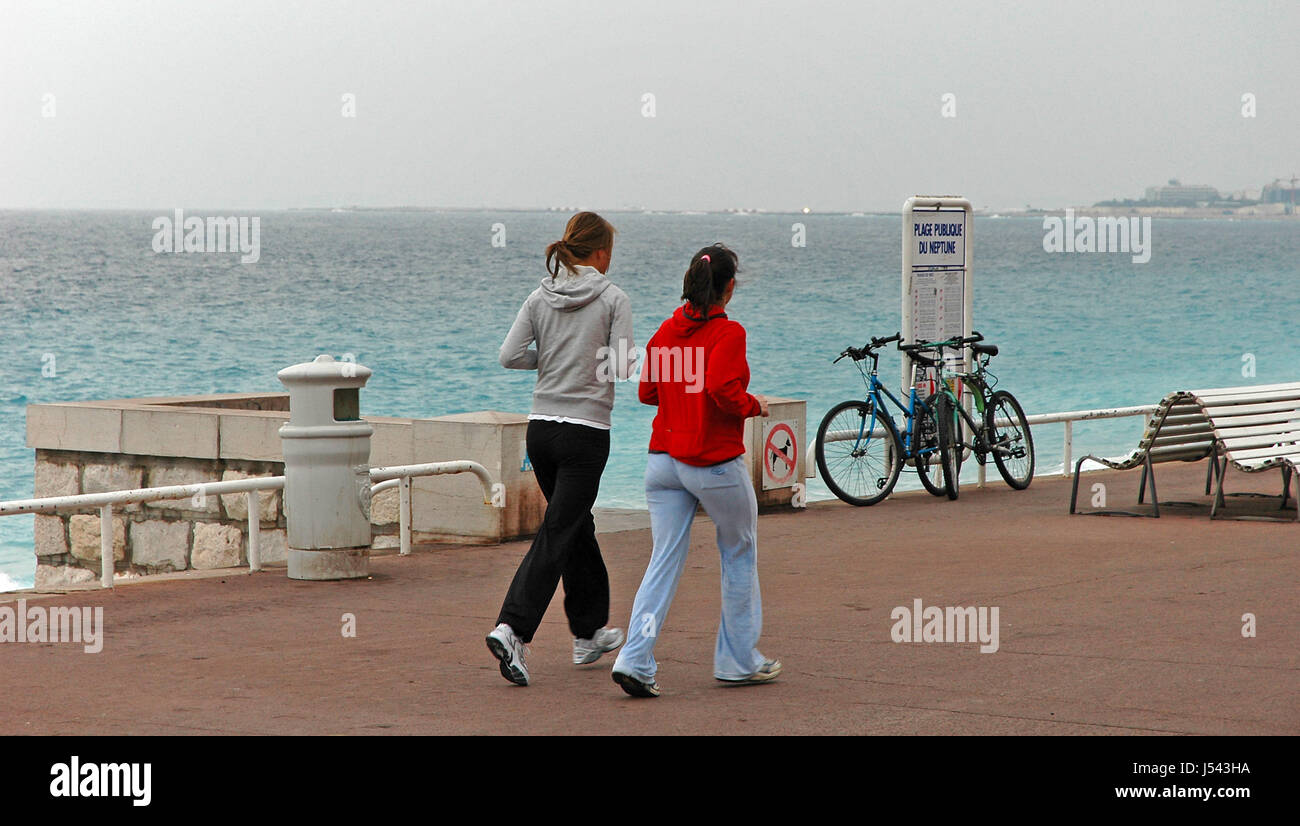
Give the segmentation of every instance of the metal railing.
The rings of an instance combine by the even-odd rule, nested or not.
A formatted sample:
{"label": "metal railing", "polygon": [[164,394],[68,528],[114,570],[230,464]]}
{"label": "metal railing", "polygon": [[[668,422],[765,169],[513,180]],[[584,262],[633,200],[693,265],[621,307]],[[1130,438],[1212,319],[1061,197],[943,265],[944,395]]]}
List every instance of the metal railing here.
{"label": "metal railing", "polygon": [[478,463],[466,460],[373,468],[370,473],[372,495],[394,487],[399,487],[399,555],[409,555],[411,551],[411,478],[417,477],[471,472],[478,477],[485,494],[484,503],[499,508],[505,508],[505,489],[503,483],[494,483],[484,467]]}
{"label": "metal railing", "polygon": [[[261,571],[259,540],[260,532],[260,491],[284,489],[285,476],[274,476],[227,481],[211,482],[0,502],[0,516],[28,514],[52,514],[62,511],[98,508],[100,521],[101,587],[113,588],[114,563],[112,519],[114,506],[168,500],[197,499],[196,507],[202,508],[206,496],[245,492],[248,512],[248,565],[251,572]],[[370,470],[371,494],[400,485],[400,554],[409,555],[411,548],[411,507],[410,480],[414,477],[470,472],[477,476],[485,492],[484,504],[505,508],[505,489],[502,483],[493,483],[484,466],[472,461],[457,461],[374,468]]]}
{"label": "metal railing", "polygon": [[[1063,464],[1063,475],[1068,479],[1072,474],[1073,434],[1073,423],[1077,421],[1085,421],[1136,416],[1149,416],[1157,409],[1157,405],[1108,408],[1030,415],[1026,415],[1026,422],[1031,428],[1036,425],[1054,423],[1064,423]],[[828,432],[826,442],[857,439],[861,436],[857,431],[849,430]],[[978,485],[982,487],[986,481],[986,464],[980,464],[978,474]],[[884,429],[874,428],[871,436],[884,435]],[[995,425],[1009,425],[1009,420],[997,419]],[[816,455],[814,442],[811,455]],[[815,472],[815,462],[809,468]]]}
{"label": "metal railing", "polygon": [[[1136,416],[1149,416],[1157,409],[1159,405],[1146,405],[1127,407],[1094,409],[1090,410],[1031,415],[1026,415],[1026,421],[1031,427],[1035,425],[1060,422],[1064,424],[1063,463],[1063,476],[1069,478],[1072,474],[1073,422]],[[980,465],[980,485],[984,482],[985,465]],[[1006,424],[1005,420],[996,420],[994,424]]]}
{"label": "metal railing", "polygon": [[276,476],[216,482],[134,489],[97,493],[0,502],[0,516],[24,514],[51,514],[63,510],[82,510],[98,507],[100,516],[101,587],[112,588],[114,566],[112,518],[113,506],[166,500],[199,499],[198,508],[206,496],[244,492],[247,498],[249,547],[248,556],[250,571],[259,571],[261,567],[259,543],[260,509],[257,493],[263,490],[275,490],[284,488],[284,476]]}

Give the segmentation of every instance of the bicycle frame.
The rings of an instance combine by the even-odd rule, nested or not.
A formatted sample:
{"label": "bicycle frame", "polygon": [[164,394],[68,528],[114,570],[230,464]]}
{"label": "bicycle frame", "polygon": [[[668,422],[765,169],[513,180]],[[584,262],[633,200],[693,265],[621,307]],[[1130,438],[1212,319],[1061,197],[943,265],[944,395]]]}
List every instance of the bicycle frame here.
{"label": "bicycle frame", "polygon": [[[985,413],[990,395],[990,387],[984,377],[987,359],[981,360],[978,354],[974,360],[974,371],[967,373],[951,373],[945,369],[945,363],[942,358],[942,349],[959,349],[961,347],[938,342],[939,357],[939,373],[938,390],[948,397],[956,411],[965,422],[972,436],[971,441],[961,443],[963,448],[970,450],[982,465],[995,448],[985,436]],[[952,388],[953,380],[959,381],[970,388],[975,410],[974,417],[961,402],[960,395]]]}
{"label": "bicycle frame", "polygon": [[[930,415],[930,409],[924,400],[920,399],[913,385],[909,391],[906,405],[887,388],[877,377],[878,355],[871,353],[872,367],[866,377],[868,381],[868,391],[864,401],[872,402],[872,414],[870,424],[864,417],[863,426],[854,443],[854,450],[858,449],[865,435],[868,440],[875,430],[877,420],[883,417],[888,419],[888,427],[897,438],[902,447],[902,457],[905,462],[935,452],[938,448],[923,448],[918,451],[912,443],[912,421],[918,415]],[[885,401],[886,397],[902,415],[906,427],[900,431]]]}

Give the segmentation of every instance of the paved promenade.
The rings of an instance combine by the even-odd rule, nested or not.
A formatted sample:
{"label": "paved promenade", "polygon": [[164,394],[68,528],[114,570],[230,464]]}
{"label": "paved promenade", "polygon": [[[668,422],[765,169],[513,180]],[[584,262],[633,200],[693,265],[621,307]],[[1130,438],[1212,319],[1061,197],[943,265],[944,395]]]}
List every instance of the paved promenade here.
{"label": "paved promenade", "polygon": [[[570,641],[558,594],[528,656],[534,685],[521,689],[504,681],[483,641],[526,542],[490,547],[418,548],[411,557],[376,557],[371,580],[323,583],[290,582],[282,569],[145,582],[47,597],[4,594],[5,605],[22,596],[32,605],[103,606],[106,637],[101,654],[83,654],[80,644],[0,644],[0,734],[1300,734],[1300,525],[1208,520],[1208,497],[1201,495],[1205,463],[1157,468],[1162,497],[1207,503],[1202,508],[1168,508],[1160,519],[1067,516],[1068,480],[1040,478],[1021,494],[992,479],[985,490],[966,488],[956,503],[908,493],[867,509],[831,502],[760,517],[760,568],[766,616],[761,650],[786,664],[782,678],[764,686],[729,687],[712,679],[711,658],[718,613],[718,566],[710,522],[697,519],[688,568],[658,649],[662,698],[630,699],[609,678],[610,657],[588,667],[570,665]],[[985,654],[973,643],[894,643],[890,612],[919,598],[925,606],[997,606],[1000,648]],[[624,626],[650,550],[648,529],[602,534],[613,594],[612,624]],[[1087,475],[1084,486],[1106,482],[1111,507],[1134,503],[1139,473]],[[1278,474],[1231,474],[1228,489],[1278,492]],[[1242,637],[1242,615],[1257,617],[1257,637]],[[356,638],[340,634],[345,612],[356,616]],[[1235,509],[1267,510],[1262,501],[1228,500]]]}

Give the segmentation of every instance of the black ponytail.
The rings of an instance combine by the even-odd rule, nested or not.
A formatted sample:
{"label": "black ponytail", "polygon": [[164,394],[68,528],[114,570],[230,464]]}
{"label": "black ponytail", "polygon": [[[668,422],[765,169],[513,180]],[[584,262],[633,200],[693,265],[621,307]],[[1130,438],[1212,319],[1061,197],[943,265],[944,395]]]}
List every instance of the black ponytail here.
{"label": "black ponytail", "polygon": [[729,282],[733,280],[738,269],[738,257],[733,251],[719,243],[701,249],[693,257],[684,277],[682,298],[688,301],[693,311],[700,316],[705,316],[710,308],[720,303]]}

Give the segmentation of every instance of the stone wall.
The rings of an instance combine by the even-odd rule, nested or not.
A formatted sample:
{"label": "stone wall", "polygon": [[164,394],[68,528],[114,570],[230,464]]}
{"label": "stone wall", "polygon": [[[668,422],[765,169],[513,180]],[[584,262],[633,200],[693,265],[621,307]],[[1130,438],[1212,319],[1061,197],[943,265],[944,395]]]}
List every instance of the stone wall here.
{"label": "stone wall", "polygon": [[[237,493],[114,506],[113,521],[114,571],[145,575],[195,569],[240,567],[248,565],[248,518],[246,493]],[[284,475],[283,463],[242,460],[208,460],[37,449],[36,454],[34,498],[65,496],[135,488],[186,485]],[[36,589],[51,588],[98,580],[101,568],[100,516],[97,508],[80,513],[35,514]],[[260,557],[263,563],[283,563],[287,560],[286,527],[281,490],[258,491]],[[398,507],[397,490],[376,494],[371,508],[375,550],[398,546]]]}
{"label": "stone wall", "polygon": [[[145,575],[190,569],[234,567],[247,564],[247,507],[244,493],[114,506],[113,523],[114,570]],[[230,460],[212,460],[37,449],[36,454],[34,496],[40,498],[136,488],[195,484],[283,474],[283,463]],[[97,579],[101,566],[100,519],[97,508],[82,512],[35,516],[36,588],[52,587]],[[258,492],[260,517],[259,548],[263,562],[286,560],[285,524],[279,491]]]}

